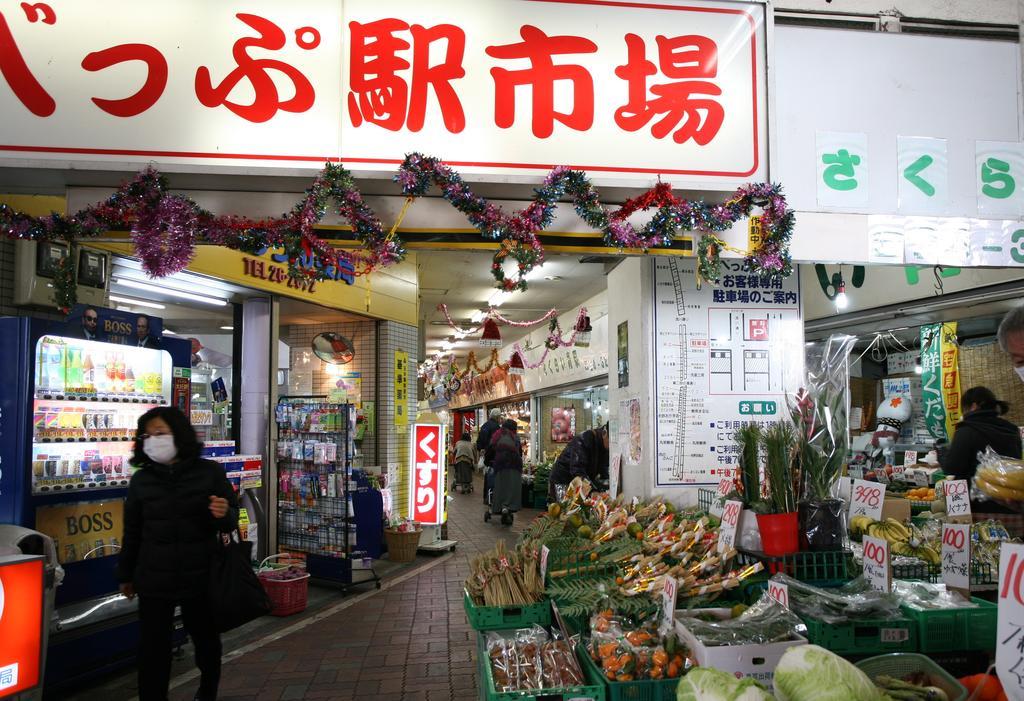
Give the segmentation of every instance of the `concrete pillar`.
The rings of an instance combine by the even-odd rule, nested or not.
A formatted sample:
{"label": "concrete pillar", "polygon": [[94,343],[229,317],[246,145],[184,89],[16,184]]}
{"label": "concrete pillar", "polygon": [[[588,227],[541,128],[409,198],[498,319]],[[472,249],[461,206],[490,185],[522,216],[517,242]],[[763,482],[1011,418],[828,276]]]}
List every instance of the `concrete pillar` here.
{"label": "concrete pillar", "polygon": [[260,557],[266,556],[276,544],[276,509],[270,507],[277,502],[271,499],[269,477],[274,472],[270,460],[272,454],[269,449],[272,423],[270,411],[272,377],[276,381],[276,325],[273,318],[273,301],[268,298],[251,298],[243,303],[241,374],[240,440],[238,448],[241,454],[262,455],[264,467],[264,486],[257,490],[247,490],[242,499],[242,505],[248,510],[251,520],[259,524],[257,531],[257,552]]}

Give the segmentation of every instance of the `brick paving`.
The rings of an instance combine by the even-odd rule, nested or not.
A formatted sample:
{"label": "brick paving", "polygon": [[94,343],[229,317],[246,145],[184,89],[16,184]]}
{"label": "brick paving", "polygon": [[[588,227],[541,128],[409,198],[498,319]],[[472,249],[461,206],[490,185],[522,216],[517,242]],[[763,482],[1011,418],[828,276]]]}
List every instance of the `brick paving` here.
{"label": "brick paving", "polygon": [[[352,596],[341,611],[320,613],[296,631],[285,630],[260,640],[243,642],[244,647],[226,654],[220,694],[221,701],[282,701],[290,699],[325,699],[335,701],[429,701],[478,698],[476,672],[476,637],[463,612],[462,584],[468,574],[472,557],[504,538],[511,544],[537,511],[523,510],[511,528],[484,522],[479,482],[474,494],[454,496],[449,518],[449,538],[459,541],[456,552],[428,560],[423,571],[386,582],[383,590]],[[191,700],[199,681],[191,672],[176,679],[171,695],[173,701]]]}

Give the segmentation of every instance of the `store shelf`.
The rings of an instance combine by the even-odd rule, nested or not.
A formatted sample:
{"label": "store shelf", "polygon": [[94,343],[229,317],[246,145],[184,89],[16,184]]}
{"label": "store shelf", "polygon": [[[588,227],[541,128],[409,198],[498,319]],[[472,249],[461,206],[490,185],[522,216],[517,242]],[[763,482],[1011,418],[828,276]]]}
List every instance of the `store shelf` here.
{"label": "store shelf", "polygon": [[73,492],[82,492],[109,489],[118,489],[127,487],[130,479],[126,476],[118,479],[99,482],[91,481],[82,481],[66,483],[48,484],[42,484],[36,483],[33,488],[33,495],[61,493],[65,494]]}
{"label": "store shelf", "polygon": [[33,445],[54,444],[87,444],[94,443],[125,442],[134,441],[134,436],[125,436],[121,437],[87,437],[65,438],[33,438]]}
{"label": "store shelf", "polygon": [[107,394],[101,395],[64,392],[37,392],[34,398],[37,400],[54,401],[87,402],[93,402],[123,404],[144,404],[161,405],[166,403],[163,395],[145,395]]}

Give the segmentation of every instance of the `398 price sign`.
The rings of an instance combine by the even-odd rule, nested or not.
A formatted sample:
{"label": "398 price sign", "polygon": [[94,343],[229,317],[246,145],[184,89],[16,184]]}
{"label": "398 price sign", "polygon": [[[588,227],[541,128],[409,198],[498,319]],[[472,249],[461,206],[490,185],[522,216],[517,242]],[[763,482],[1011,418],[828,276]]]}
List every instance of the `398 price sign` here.
{"label": "398 price sign", "polygon": [[861,515],[865,515],[875,520],[880,520],[885,498],[886,486],[878,483],[857,479],[853,483],[851,494],[849,513],[850,517]]}

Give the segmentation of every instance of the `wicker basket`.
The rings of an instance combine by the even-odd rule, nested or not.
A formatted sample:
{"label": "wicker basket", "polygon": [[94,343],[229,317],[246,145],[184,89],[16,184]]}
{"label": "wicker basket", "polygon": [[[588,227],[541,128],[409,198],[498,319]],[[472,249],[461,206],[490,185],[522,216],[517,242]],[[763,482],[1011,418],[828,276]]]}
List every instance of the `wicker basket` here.
{"label": "wicker basket", "polygon": [[384,532],[389,555],[389,559],[393,562],[411,562],[415,560],[416,555],[421,534],[421,531],[400,531],[388,528]]}
{"label": "wicker basket", "polygon": [[274,616],[287,616],[302,612],[306,609],[308,598],[308,582],[310,575],[305,573],[286,580],[270,579],[266,577],[275,570],[287,568],[291,564],[298,564],[294,561],[284,562],[270,562],[279,557],[291,558],[289,555],[277,555],[266,558],[260,565],[258,577],[272,605],[270,614]]}

